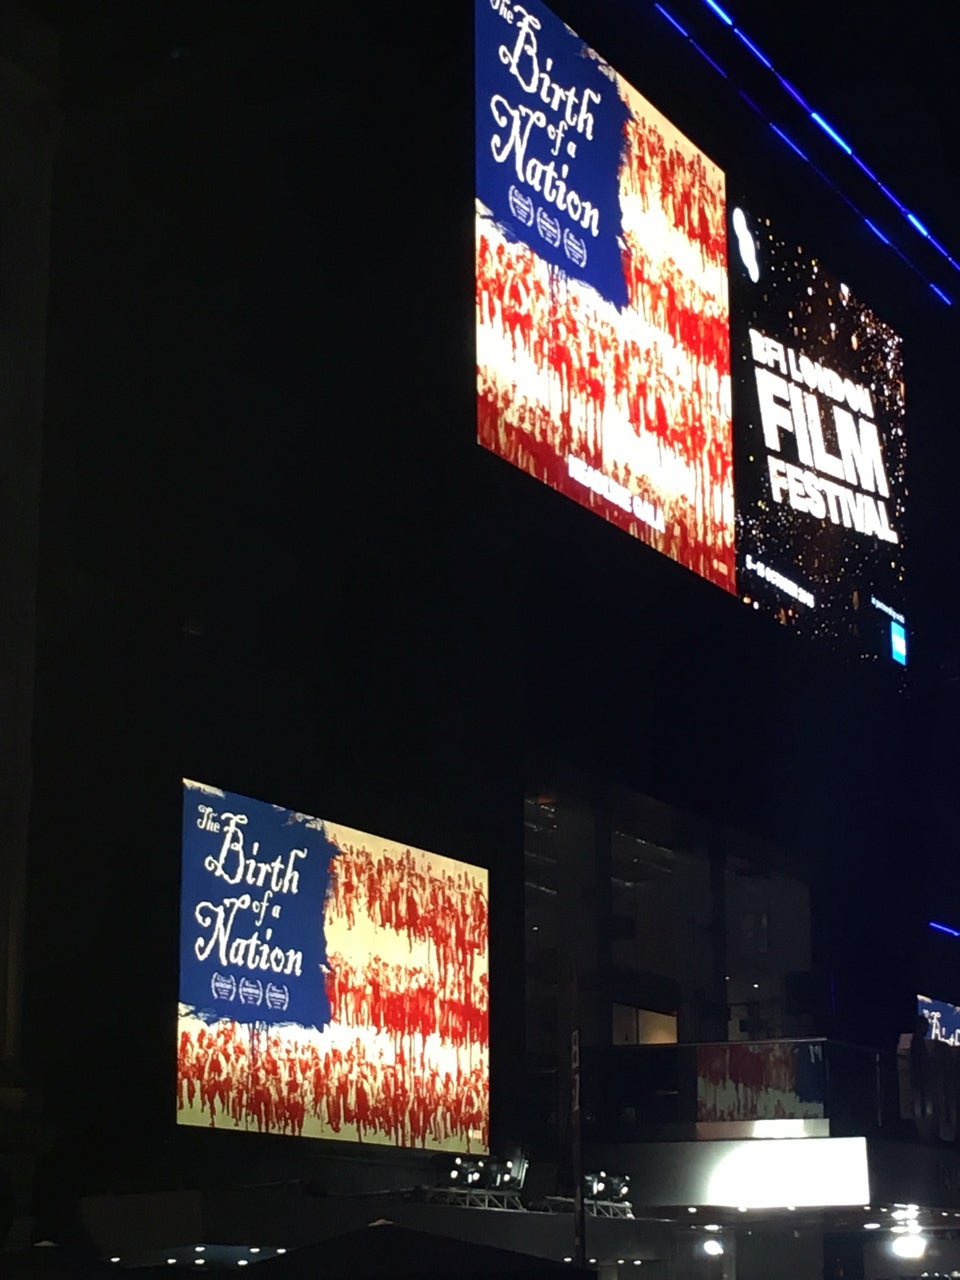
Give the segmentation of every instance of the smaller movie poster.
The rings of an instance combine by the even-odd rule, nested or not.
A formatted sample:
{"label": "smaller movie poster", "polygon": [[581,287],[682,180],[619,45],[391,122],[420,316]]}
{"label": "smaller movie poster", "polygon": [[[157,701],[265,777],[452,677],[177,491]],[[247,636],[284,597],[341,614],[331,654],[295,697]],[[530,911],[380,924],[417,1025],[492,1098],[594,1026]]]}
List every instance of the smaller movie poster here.
{"label": "smaller movie poster", "polygon": [[900,337],[821,262],[803,241],[789,240],[768,220],[736,207],[731,215],[737,561],[740,597],[800,634],[822,637],[846,652],[907,665],[907,626],[903,604],[906,485],[905,390]]}
{"label": "smaller movie poster", "polygon": [[918,993],[917,1000],[918,1016],[922,1016],[928,1024],[928,1035],[931,1040],[943,1041],[951,1045],[960,1045],[960,1008],[956,1005]]}
{"label": "smaller movie poster", "polygon": [[697,1118],[699,1122],[750,1121],[771,1119],[820,1118],[824,1117],[825,1069],[822,1044],[784,1041],[761,1044],[750,1043],[703,1045],[696,1046],[697,1078]]}
{"label": "smaller movie poster", "polygon": [[183,814],[178,1055],[178,1119],[181,1124],[439,1150],[485,1152],[489,1142],[488,929],[487,873],[478,867],[186,779],[183,785]]}

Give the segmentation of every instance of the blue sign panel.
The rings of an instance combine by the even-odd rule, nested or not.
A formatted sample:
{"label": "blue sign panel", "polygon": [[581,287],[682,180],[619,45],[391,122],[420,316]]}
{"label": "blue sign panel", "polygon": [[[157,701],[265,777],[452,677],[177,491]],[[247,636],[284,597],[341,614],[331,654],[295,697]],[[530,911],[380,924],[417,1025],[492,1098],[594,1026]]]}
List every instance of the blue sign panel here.
{"label": "blue sign panel", "polygon": [[891,619],[890,627],[891,647],[892,658],[897,662],[905,666],[907,662],[907,647],[906,628],[900,623]]}
{"label": "blue sign panel", "polygon": [[303,1027],[323,1027],[331,1017],[325,986],[326,945],[324,933],[324,911],[331,861],[339,851],[328,840],[322,822],[277,806],[185,781],[183,814],[180,979],[180,1001],[206,1022],[226,1018],[245,1024],[296,1023]]}
{"label": "blue sign panel", "polygon": [[619,171],[629,111],[619,92],[615,73],[551,12],[535,0],[479,0],[476,6],[477,164],[477,198],[504,231],[570,276],[590,283],[602,297],[622,308],[629,301],[624,273]]}

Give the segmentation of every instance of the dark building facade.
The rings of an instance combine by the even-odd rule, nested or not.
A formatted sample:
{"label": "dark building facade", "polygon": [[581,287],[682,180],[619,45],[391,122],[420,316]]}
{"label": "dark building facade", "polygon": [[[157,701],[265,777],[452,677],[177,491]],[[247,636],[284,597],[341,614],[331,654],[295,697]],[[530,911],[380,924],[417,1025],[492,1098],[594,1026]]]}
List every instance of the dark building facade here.
{"label": "dark building facade", "polygon": [[[954,820],[941,654],[956,619],[937,595],[937,556],[949,541],[948,469],[936,463],[949,383],[938,358],[947,308],[742,108],[653,11],[568,3],[557,11],[731,174],[745,175],[904,336],[911,468],[908,552],[916,651],[907,670],[860,661],[778,625],[476,445],[473,12],[469,3],[330,12],[309,4],[150,8],[136,19],[102,5],[83,18],[47,11],[63,48],[57,121],[46,104],[3,108],[24,123],[4,171],[28,213],[0,267],[31,290],[2,323],[11,368],[31,371],[16,412],[19,500],[11,673],[10,861],[4,865],[5,1058],[33,1120],[30,1184],[18,1189],[21,1229],[141,1262],[179,1259],[203,1240],[225,1247],[295,1245],[371,1219],[369,1194],[389,1192],[392,1220],[560,1260],[572,1253],[571,1213],[487,1213],[401,1198],[437,1176],[425,1152],[176,1127],[176,1042],[181,779],[184,775],[482,866],[490,872],[491,1149],[528,1151],[530,1204],[572,1190],[571,1033],[580,1032],[583,1160],[632,1177],[634,1218],[590,1219],[587,1260],[614,1270],[640,1262],[655,1274],[906,1275],[884,1215],[914,1204],[947,1270],[960,1192],[955,1136],[903,1109],[895,1048],[914,1027],[917,992],[960,1002],[951,938],[928,931],[938,908],[959,921],[942,858]],[[810,1183],[850,1159],[850,1182],[818,1198]],[[729,1197],[758,1181],[793,1189],[741,1205]],[[24,171],[21,152],[46,157],[59,137],[51,197],[44,166]],[[724,1155],[743,1164],[724,1192],[711,1179]],[[806,1185],[779,1169],[791,1142],[797,1168],[810,1159]]]}

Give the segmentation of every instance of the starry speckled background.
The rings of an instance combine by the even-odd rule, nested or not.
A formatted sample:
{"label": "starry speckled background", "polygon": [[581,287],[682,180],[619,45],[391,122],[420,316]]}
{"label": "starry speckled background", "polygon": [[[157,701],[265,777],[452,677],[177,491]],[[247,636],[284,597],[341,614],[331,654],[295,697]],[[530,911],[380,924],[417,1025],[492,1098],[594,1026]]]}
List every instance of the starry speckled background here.
{"label": "starry speckled background", "polygon": [[[904,614],[904,562],[906,482],[905,406],[901,341],[897,334],[825,268],[804,242],[783,240],[770,221],[744,212],[757,249],[761,277],[753,284],[741,260],[735,231],[729,231],[732,305],[733,406],[735,427],[735,474],[738,583],[741,597],[798,633],[826,638],[848,653],[890,660],[890,618],[870,604],[872,595]],[[771,494],[749,339],[751,326],[853,381],[870,387],[890,492],[886,504],[889,523],[901,539],[897,545],[794,510],[786,500],[776,504]],[[812,592],[818,605],[810,610],[745,568],[747,553]],[[819,396],[827,446],[836,453],[827,397]]]}

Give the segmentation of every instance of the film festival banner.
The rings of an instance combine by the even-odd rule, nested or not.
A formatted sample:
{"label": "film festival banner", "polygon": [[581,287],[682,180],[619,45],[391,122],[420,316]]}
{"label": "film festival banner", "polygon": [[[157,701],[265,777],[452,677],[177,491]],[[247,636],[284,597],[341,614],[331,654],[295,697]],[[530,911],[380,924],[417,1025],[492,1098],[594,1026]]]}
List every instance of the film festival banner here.
{"label": "film festival banner", "polygon": [[768,219],[755,218],[738,207],[733,213],[734,404],[736,427],[737,566],[740,595],[794,630],[852,647],[864,658],[887,658],[906,665],[906,624],[903,612],[905,480],[905,394],[900,338],[804,247],[778,233]]}
{"label": "film festival banner", "polygon": [[178,1056],[178,1120],[183,1124],[441,1150],[485,1152],[489,1130],[487,873],[480,868],[185,779],[183,786],[183,815]]}
{"label": "film festival banner", "polygon": [[725,174],[538,0],[476,0],[476,318],[479,442],[496,454],[728,591],[736,591]]}

